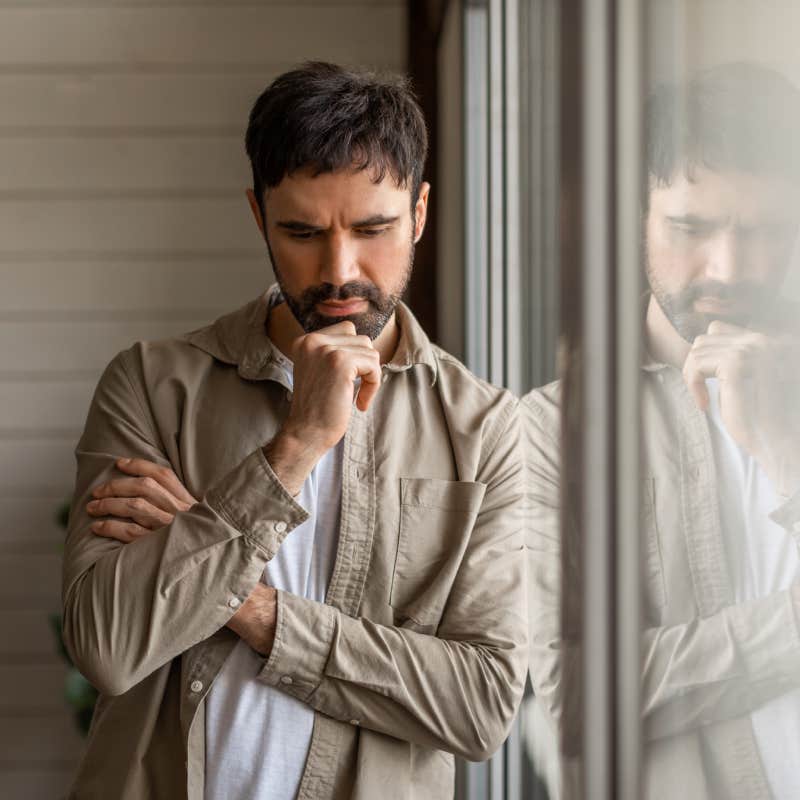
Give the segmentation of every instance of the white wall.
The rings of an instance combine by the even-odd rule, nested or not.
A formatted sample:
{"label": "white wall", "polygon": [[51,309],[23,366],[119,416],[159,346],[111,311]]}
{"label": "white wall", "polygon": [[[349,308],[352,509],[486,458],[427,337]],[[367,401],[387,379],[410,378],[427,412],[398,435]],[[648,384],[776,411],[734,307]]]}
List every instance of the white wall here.
{"label": "white wall", "polygon": [[157,338],[189,330],[249,300],[270,281],[265,256],[243,194],[249,180],[243,140],[247,114],[255,97],[277,73],[308,57],[402,69],[405,61],[405,12],[402,0],[247,2],[239,0],[0,0],[0,798],[53,798],[63,791],[82,746],[62,697],[64,672],[47,625],[47,614],[60,608],[60,542],[64,534],[52,521],[59,505],[69,496],[74,475],[73,450],[100,370],[117,351],[140,338]]}

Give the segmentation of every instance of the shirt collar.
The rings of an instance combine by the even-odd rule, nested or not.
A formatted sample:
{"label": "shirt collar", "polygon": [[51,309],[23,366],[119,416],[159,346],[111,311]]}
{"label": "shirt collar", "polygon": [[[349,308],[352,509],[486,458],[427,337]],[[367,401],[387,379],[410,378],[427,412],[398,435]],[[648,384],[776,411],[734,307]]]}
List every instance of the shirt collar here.
{"label": "shirt collar", "polygon": [[[237,366],[238,374],[246,380],[282,380],[284,369],[281,364],[287,360],[267,336],[267,324],[272,308],[285,301],[278,285],[274,284],[260,296],[243,307],[220,318],[210,325],[186,334],[181,338],[223,362]],[[383,367],[387,372],[398,373],[419,365],[426,367],[430,370],[431,386],[435,383],[438,369],[433,346],[417,320],[405,304],[400,301],[395,310],[400,335],[394,355]]]}

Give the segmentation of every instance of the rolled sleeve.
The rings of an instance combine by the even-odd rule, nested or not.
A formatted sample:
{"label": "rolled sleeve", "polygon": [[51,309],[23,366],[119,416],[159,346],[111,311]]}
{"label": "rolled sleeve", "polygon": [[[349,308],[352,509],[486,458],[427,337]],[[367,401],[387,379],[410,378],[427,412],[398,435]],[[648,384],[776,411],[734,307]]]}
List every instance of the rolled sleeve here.
{"label": "rolled sleeve", "polygon": [[277,595],[277,616],[275,637],[270,655],[258,677],[262,682],[280,689],[306,703],[323,680],[333,641],[338,611],[331,606],[278,590]]}
{"label": "rolled sleeve", "polygon": [[263,550],[269,559],[273,558],[286,535],[309,517],[308,512],[300,506],[284,487],[266,459],[262,448],[258,448],[231,471],[214,487],[207,494],[205,500],[210,507],[253,544]]}

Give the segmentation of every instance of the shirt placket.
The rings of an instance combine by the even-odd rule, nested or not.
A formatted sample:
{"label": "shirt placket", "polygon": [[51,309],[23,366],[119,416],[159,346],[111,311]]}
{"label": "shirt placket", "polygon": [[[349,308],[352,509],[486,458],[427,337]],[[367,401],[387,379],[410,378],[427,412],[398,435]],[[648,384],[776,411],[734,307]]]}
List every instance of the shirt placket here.
{"label": "shirt placket", "polygon": [[[343,443],[341,514],[337,554],[325,602],[351,617],[357,615],[365,585],[371,555],[376,513],[376,489],[373,423],[372,413],[354,410]],[[298,793],[298,800],[321,800],[334,796],[338,759],[343,747],[343,740],[348,731],[339,722],[315,713],[315,723],[306,764]],[[352,725],[358,725],[359,720],[351,720]]]}

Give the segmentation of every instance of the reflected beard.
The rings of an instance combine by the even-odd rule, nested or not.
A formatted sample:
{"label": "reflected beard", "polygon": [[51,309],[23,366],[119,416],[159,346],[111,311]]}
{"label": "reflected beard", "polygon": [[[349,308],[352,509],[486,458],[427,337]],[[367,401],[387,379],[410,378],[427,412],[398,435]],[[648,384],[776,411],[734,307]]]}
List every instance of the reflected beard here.
{"label": "reflected beard", "polygon": [[[679,335],[691,345],[698,335],[706,333],[710,322],[717,320],[739,326],[745,326],[754,319],[763,315],[773,300],[773,293],[765,286],[749,282],[742,282],[732,285],[714,281],[701,281],[693,283],[676,292],[670,293],[665,290],[648,269],[648,279],[652,293],[666,317]],[[737,310],[729,312],[700,312],[695,309],[695,303],[701,299],[711,299],[733,304]]]}

